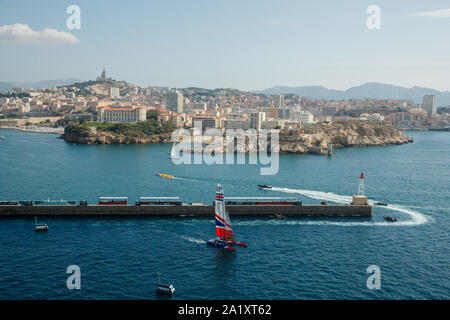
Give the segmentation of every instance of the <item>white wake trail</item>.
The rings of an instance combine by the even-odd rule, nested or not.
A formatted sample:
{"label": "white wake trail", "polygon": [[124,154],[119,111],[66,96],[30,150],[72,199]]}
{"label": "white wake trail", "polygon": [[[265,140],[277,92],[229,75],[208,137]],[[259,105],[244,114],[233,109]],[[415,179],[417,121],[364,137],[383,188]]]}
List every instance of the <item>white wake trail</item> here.
{"label": "white wake trail", "polygon": [[205,241],[200,239],[196,239],[188,236],[181,236],[181,238],[190,242],[200,244],[204,244],[207,242]]}
{"label": "white wake trail", "polygon": [[[347,222],[325,221],[273,221],[274,224],[293,224],[316,225],[325,225],[348,226],[415,226],[427,223],[431,218],[423,214],[400,205],[393,204],[383,207],[383,208],[407,214],[411,219],[403,221],[398,221],[394,223],[390,222],[373,222],[369,221],[363,222]],[[352,198],[351,196],[339,195],[335,193],[309,190],[282,188],[273,187],[271,190],[287,193],[299,194],[314,199],[328,201],[340,204],[347,204],[351,202]],[[375,201],[368,201],[373,205]]]}

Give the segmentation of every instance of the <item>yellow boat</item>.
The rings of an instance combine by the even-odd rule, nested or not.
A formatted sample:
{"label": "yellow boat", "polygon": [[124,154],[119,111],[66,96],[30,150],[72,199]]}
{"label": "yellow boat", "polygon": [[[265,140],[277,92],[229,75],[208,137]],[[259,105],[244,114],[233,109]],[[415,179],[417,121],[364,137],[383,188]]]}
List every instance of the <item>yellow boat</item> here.
{"label": "yellow boat", "polygon": [[158,172],[157,172],[156,175],[166,178],[172,179],[175,177],[172,175],[165,174]]}

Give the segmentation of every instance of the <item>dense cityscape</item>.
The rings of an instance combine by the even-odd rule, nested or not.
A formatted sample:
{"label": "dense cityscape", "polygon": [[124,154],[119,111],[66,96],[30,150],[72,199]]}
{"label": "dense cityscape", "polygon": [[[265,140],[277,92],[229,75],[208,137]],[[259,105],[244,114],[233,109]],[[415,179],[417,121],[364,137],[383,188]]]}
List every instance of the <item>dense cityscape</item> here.
{"label": "dense cityscape", "polygon": [[191,88],[177,89],[162,87],[141,87],[121,81],[116,81],[106,76],[106,69],[95,81],[81,82],[72,85],[55,87],[47,89],[28,90],[16,88],[0,96],[0,127],[35,128],[54,127],[48,130],[59,130],[71,121],[84,121],[134,123],[147,120],[147,114],[157,111],[158,122],[171,122],[177,127],[191,128],[195,121],[201,121],[202,129],[212,128],[227,129],[297,129],[318,123],[352,120],[371,120],[388,123],[399,129],[434,130],[448,130],[450,119],[449,107],[439,109],[435,95],[424,95],[422,103],[416,103],[411,100],[396,100],[368,98],[364,99],[332,100],[320,100],[292,94],[278,95],[267,95],[247,92],[234,89],[213,89]]}

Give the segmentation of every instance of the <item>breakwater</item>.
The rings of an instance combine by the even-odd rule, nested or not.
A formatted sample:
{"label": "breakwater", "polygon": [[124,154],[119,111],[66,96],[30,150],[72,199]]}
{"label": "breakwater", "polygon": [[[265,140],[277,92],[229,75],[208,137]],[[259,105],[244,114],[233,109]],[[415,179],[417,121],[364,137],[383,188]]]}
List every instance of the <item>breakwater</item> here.
{"label": "breakwater", "polygon": [[[0,217],[22,216],[150,216],[160,217],[169,216],[214,216],[214,205],[182,205],[178,206],[170,205],[162,205],[140,206],[130,205],[116,206],[104,205],[72,206],[68,205],[22,206],[0,206]],[[231,216],[269,216],[279,214],[287,216],[307,216],[368,217],[372,216],[372,206],[366,205],[257,205],[227,205],[226,208]]]}

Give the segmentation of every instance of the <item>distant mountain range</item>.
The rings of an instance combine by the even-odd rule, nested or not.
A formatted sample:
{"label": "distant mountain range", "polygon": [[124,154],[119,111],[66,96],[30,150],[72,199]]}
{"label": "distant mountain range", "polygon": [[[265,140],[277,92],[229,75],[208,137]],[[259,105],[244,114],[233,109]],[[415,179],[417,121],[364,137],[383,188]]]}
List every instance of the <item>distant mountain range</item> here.
{"label": "distant mountain range", "polygon": [[[352,87],[346,90],[339,90],[331,89],[321,86],[300,86],[296,87],[284,86],[277,86],[259,91],[250,91],[254,93],[269,95],[284,94],[293,94],[314,99],[340,100],[372,98],[389,99],[408,99],[421,104],[424,95],[431,94],[436,95],[438,106],[446,107],[450,105],[450,91],[439,91],[434,89],[419,87],[406,88],[404,87],[374,82],[369,82],[359,86]],[[0,92],[7,92],[15,88],[23,88],[27,90],[49,88],[56,86],[64,86],[83,81],[78,79],[70,78],[69,79],[49,80],[21,82],[0,82]],[[185,88],[189,90],[194,88]]]}
{"label": "distant mountain range", "polygon": [[0,92],[7,92],[15,88],[23,88],[27,90],[36,89],[53,88],[51,87],[69,85],[78,82],[82,81],[78,79],[60,79],[58,80],[43,80],[39,81],[15,82],[0,82]]}
{"label": "distant mountain range", "polygon": [[283,94],[294,94],[314,99],[324,99],[331,100],[375,98],[386,99],[409,99],[418,103],[422,102],[423,96],[429,94],[436,95],[438,106],[450,106],[450,92],[446,91],[442,92],[434,89],[419,87],[406,88],[404,87],[374,82],[370,82],[362,85],[350,88],[344,91],[342,90],[329,89],[322,86],[303,86],[297,87],[281,86],[277,86],[260,91],[251,91],[254,93],[260,93],[268,95]]}

